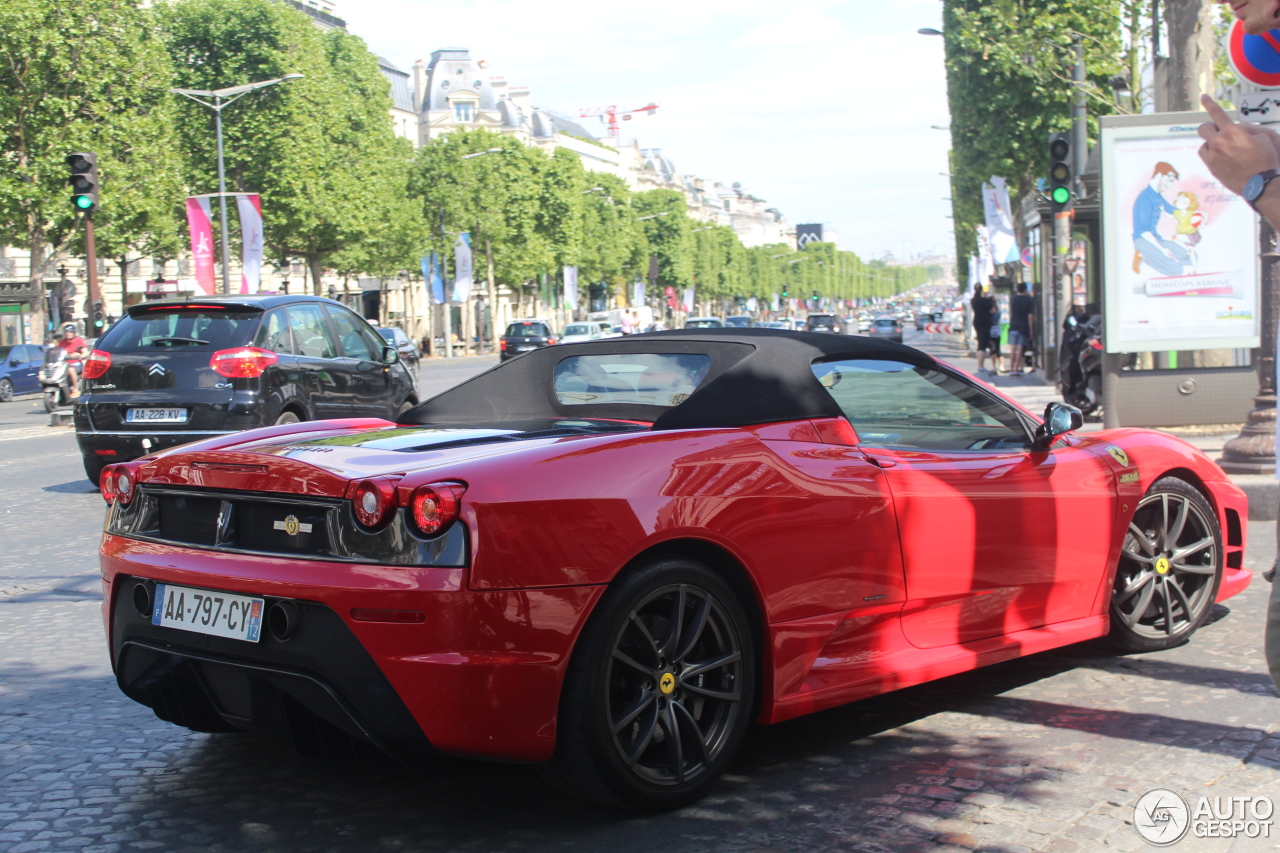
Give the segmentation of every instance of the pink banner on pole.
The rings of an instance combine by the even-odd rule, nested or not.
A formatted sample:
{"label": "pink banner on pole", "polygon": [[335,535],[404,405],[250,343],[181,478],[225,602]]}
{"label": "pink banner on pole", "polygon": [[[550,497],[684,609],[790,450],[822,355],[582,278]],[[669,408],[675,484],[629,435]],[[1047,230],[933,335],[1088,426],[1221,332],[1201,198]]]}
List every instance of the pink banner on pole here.
{"label": "pink banner on pole", "polygon": [[237,205],[241,225],[243,249],[241,293],[258,293],[260,285],[260,278],[263,255],[263,225],[260,194],[243,194],[237,196]]}
{"label": "pink banner on pole", "polygon": [[206,294],[213,294],[216,288],[210,202],[208,198],[195,197],[186,199],[186,207],[194,261],[197,286]]}

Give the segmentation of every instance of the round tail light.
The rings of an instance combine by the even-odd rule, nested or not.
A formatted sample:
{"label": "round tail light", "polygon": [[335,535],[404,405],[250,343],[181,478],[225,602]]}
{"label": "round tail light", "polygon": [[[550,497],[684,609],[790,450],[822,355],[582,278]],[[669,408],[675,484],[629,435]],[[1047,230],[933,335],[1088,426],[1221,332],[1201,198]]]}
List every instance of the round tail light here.
{"label": "round tail light", "polygon": [[115,498],[113,488],[115,480],[115,474],[116,466],[112,465],[108,465],[100,472],[99,481],[100,492],[103,498],[107,503],[111,503]]}
{"label": "round tail light", "polygon": [[413,525],[422,536],[434,536],[454,522],[458,518],[460,500],[463,490],[462,485],[451,483],[439,483],[419,487],[413,493],[410,503],[410,513]]}
{"label": "round tail light", "polygon": [[135,484],[131,472],[126,468],[121,467],[117,470],[113,491],[117,499],[123,504],[128,505],[133,497]]}
{"label": "round tail light", "polygon": [[353,508],[359,522],[366,527],[373,528],[380,527],[390,517],[396,505],[394,484],[378,480],[365,480],[357,486],[353,499]]}

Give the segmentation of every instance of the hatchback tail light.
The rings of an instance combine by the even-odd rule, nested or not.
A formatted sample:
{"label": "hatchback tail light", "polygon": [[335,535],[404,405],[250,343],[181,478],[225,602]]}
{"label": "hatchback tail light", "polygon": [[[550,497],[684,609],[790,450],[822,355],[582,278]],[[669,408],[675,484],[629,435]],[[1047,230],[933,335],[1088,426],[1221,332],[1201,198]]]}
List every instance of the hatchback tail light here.
{"label": "hatchback tail light", "polygon": [[242,347],[215,352],[211,357],[210,366],[219,375],[229,378],[256,378],[261,376],[268,366],[277,363],[278,357],[275,352],[257,347]]}
{"label": "hatchback tail light", "polygon": [[84,379],[97,379],[103,376],[110,367],[112,358],[110,353],[94,349],[84,363],[83,373]]}
{"label": "hatchback tail light", "polygon": [[435,483],[418,487],[412,494],[409,507],[412,525],[423,536],[433,536],[451,525],[458,517],[461,497],[466,487],[458,483]]}
{"label": "hatchback tail light", "polygon": [[379,528],[392,516],[397,505],[395,482],[383,479],[373,479],[360,482],[356,487],[352,498],[354,511],[359,522],[367,528]]}
{"label": "hatchback tail light", "polygon": [[508,341],[504,338],[500,338],[500,351],[506,351],[508,347]]}
{"label": "hatchback tail light", "polygon": [[557,343],[557,339],[554,337],[551,337],[547,338],[547,344],[550,345],[554,345]]}
{"label": "hatchback tail light", "polygon": [[106,466],[102,471],[99,479],[100,491],[104,499],[109,503],[117,501],[124,505],[128,505],[135,495],[137,488],[137,466],[129,463],[121,463]]}

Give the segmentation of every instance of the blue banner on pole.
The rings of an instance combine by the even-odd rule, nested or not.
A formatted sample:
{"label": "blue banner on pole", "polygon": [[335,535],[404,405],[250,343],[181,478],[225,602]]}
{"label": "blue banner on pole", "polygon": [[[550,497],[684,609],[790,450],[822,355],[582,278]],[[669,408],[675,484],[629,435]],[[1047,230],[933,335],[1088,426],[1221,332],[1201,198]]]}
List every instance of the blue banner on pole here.
{"label": "blue banner on pole", "polygon": [[440,258],[436,252],[421,258],[422,272],[432,303],[441,304],[445,301],[443,279],[440,267]]}

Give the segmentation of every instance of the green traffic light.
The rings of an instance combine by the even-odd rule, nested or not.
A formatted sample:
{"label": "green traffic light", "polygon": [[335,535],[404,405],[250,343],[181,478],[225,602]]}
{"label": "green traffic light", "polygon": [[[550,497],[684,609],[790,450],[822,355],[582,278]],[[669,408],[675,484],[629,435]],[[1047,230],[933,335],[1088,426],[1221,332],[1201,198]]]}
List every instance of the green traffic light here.
{"label": "green traffic light", "polygon": [[93,206],[93,201],[91,197],[86,195],[79,196],[76,196],[74,201],[76,208],[83,210],[90,210]]}
{"label": "green traffic light", "polygon": [[1052,200],[1058,204],[1067,204],[1071,199],[1071,194],[1069,189],[1065,187],[1055,187],[1052,191]]}

